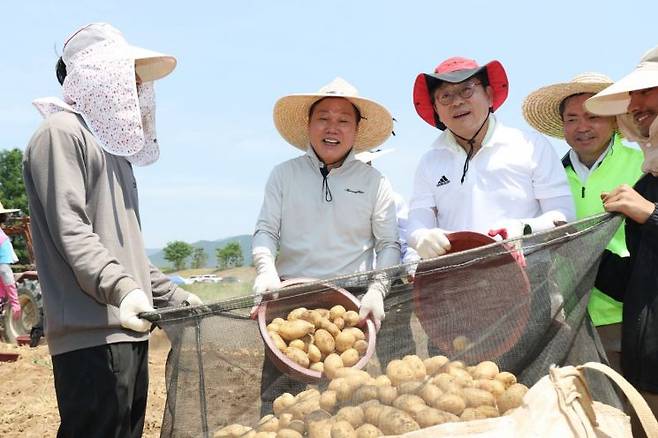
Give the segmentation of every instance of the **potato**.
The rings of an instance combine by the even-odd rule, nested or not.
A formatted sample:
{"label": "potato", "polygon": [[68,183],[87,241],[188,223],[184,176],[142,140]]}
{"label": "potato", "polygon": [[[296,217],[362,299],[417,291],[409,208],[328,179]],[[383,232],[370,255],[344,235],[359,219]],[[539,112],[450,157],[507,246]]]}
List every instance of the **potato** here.
{"label": "potato", "polygon": [[350,348],[342,352],[340,356],[345,367],[351,367],[355,365],[359,360],[360,358],[358,353],[357,350],[353,349],[354,348]]}
{"label": "potato", "polygon": [[332,322],[325,318],[320,319],[320,328],[325,330],[328,331],[335,339],[340,333],[340,331],[336,325]]}
{"label": "potato", "polygon": [[290,321],[298,320],[304,313],[307,309],[303,307],[301,307],[293,310],[289,312],[287,316],[287,320]]}
{"label": "potato", "polygon": [[336,395],[339,402],[344,402],[352,400],[353,391],[357,388],[353,385],[351,385],[347,378],[343,378],[339,384],[335,386]]}
{"label": "potato", "polygon": [[336,317],[341,317],[346,313],[346,309],[341,305],[334,305],[330,310],[330,319],[333,321]]}
{"label": "potato", "polygon": [[300,317],[300,319],[304,320],[311,323],[317,328],[319,327],[320,321],[322,318],[322,316],[318,311],[314,310],[306,310]]}
{"label": "potato", "polygon": [[465,369],[467,368],[465,363],[464,362],[459,360],[454,360],[456,361],[451,361],[445,366],[448,366],[454,368],[458,368]]}
{"label": "potato", "polygon": [[307,354],[310,362],[313,363],[319,362],[321,359],[322,354],[318,347],[314,344],[308,344],[307,347]]}
{"label": "potato", "polygon": [[476,408],[476,411],[481,414],[488,418],[492,418],[499,417],[500,415],[498,409],[494,406],[483,405]]}
{"label": "potato", "polygon": [[231,437],[237,437],[243,435],[252,430],[252,428],[238,424],[232,424],[222,428],[215,432],[213,436],[218,438]]}
{"label": "potato", "polygon": [[426,376],[427,372],[424,364],[422,360],[418,356],[414,355],[408,355],[403,358],[403,360],[409,367],[412,371],[415,380],[423,380]]}
{"label": "potato", "polygon": [[434,375],[439,373],[442,369],[449,361],[448,357],[441,355],[437,356],[434,356],[430,358],[424,359],[423,364],[425,365],[426,371],[428,375]]}
{"label": "potato", "polygon": [[321,315],[321,318],[329,318],[330,314],[329,310],[324,308],[316,308],[318,309],[313,309]]}
{"label": "potato", "polygon": [[446,392],[450,384],[454,382],[455,376],[445,373],[440,373],[431,379],[430,382],[435,385],[443,391]]}
{"label": "potato", "polygon": [[500,372],[495,376],[495,380],[499,381],[504,384],[505,388],[506,389],[517,382],[517,380],[514,374],[507,372]]}
{"label": "potato", "polygon": [[279,317],[272,319],[271,323],[275,324],[280,325],[286,321],[285,319]]}
{"label": "potato", "polygon": [[299,393],[295,396],[296,401],[299,401],[309,399],[319,399],[320,395],[320,391],[317,389],[313,388],[309,388]]}
{"label": "potato", "polygon": [[273,332],[278,333],[278,332],[280,325],[281,324],[276,324],[272,322],[266,326],[267,331],[269,332]]}
{"label": "potato", "polygon": [[358,324],[359,320],[360,320],[359,315],[356,311],[351,310],[344,313],[343,318],[347,327],[353,327]]}
{"label": "potato", "polygon": [[503,394],[498,397],[496,401],[499,412],[503,414],[509,410],[520,406],[523,402],[523,396],[527,393],[528,389],[525,385],[516,383],[507,388]]}
{"label": "potato", "polygon": [[386,415],[380,415],[379,427],[384,434],[391,435],[396,435],[410,432],[421,429],[416,421],[407,413],[397,409],[390,408],[390,412],[386,411]]}
{"label": "potato", "polygon": [[341,332],[335,339],[335,345],[337,352],[341,353],[352,347],[356,340],[353,334],[349,332]]}
{"label": "potato", "polygon": [[375,383],[374,384],[379,387],[382,386],[391,386],[392,384],[388,376],[384,375],[380,375],[375,379]]}
{"label": "potato", "polygon": [[347,406],[342,408],[337,412],[335,417],[337,421],[343,420],[348,421],[353,428],[356,428],[364,424],[364,412],[360,407],[356,406]]}
{"label": "potato", "polygon": [[417,393],[425,402],[425,403],[429,405],[443,393],[437,386],[431,383],[425,382]]}
{"label": "potato", "polygon": [[331,428],[334,421],[331,419],[324,420],[318,421],[308,424],[307,428],[308,432],[308,438],[331,438]]}
{"label": "potato", "polygon": [[261,418],[256,427],[256,432],[276,432],[279,428],[279,419],[273,415],[269,414]]}
{"label": "potato", "polygon": [[459,417],[453,414],[429,407],[428,407],[418,412],[414,417],[417,422],[421,428],[424,428],[448,422],[452,422],[459,421]]}
{"label": "potato", "polygon": [[279,427],[280,429],[287,428],[294,418],[293,418],[292,414],[288,413],[284,413],[280,415],[279,416]]}
{"label": "potato", "polygon": [[353,345],[353,348],[358,352],[359,356],[363,356],[366,354],[368,346],[368,342],[364,340],[356,340]]}
{"label": "potato", "polygon": [[301,438],[304,436],[296,430],[284,428],[279,430],[276,435],[276,438]]}
{"label": "potato", "polygon": [[484,414],[480,412],[475,408],[465,408],[461,415],[460,414],[460,419],[463,421],[470,421],[474,420],[485,419],[487,418]]}
{"label": "potato", "polygon": [[[366,371],[353,368],[340,368],[336,373],[336,377],[345,377],[360,376],[360,382],[364,384],[372,379]],[[374,380],[373,383],[374,385]]]}
{"label": "potato", "polygon": [[465,350],[470,347],[472,343],[468,337],[461,335],[463,336],[458,336],[453,339],[452,344],[454,350],[459,352]]}
{"label": "potato", "polygon": [[344,366],[342,358],[337,353],[332,353],[327,356],[324,361],[324,371],[327,376],[332,380],[336,375],[336,371]]}
{"label": "potato", "polygon": [[289,408],[289,412],[292,413],[293,417],[297,420],[303,420],[310,413],[320,409],[319,402],[319,397],[315,398],[309,398],[297,401],[294,405]]}
{"label": "potato", "polygon": [[304,421],[295,419],[293,419],[289,424],[288,428],[293,430],[303,435],[306,429],[306,425]]}
{"label": "potato", "polygon": [[315,344],[320,351],[322,353],[327,355],[333,353],[335,350],[335,342],[334,338],[330,333],[323,329],[319,329],[314,333]]}
{"label": "potato", "polygon": [[357,327],[348,327],[344,329],[343,328],[343,332],[347,332],[352,333],[357,341],[360,340],[365,340],[365,335],[363,331],[359,328]]}
{"label": "potato", "polygon": [[324,372],[324,363],[322,362],[314,362],[316,363],[312,363],[309,367],[309,369],[322,373]]}
{"label": "potato", "polygon": [[362,403],[369,400],[378,400],[378,387],[374,385],[363,385],[354,391],[353,399],[355,403]]}
{"label": "potato", "polygon": [[475,387],[485,390],[491,393],[496,397],[500,396],[505,390],[505,385],[501,381],[494,379],[480,379],[475,382]]}
{"label": "potato", "polygon": [[308,368],[310,362],[307,355],[304,351],[297,348],[291,347],[289,346],[284,349],[283,352],[285,356],[292,360],[292,361],[305,368]]}
{"label": "potato", "polygon": [[278,333],[269,332],[270,336],[274,343],[277,348],[278,349],[282,351],[288,346]]}
{"label": "potato", "polygon": [[273,411],[274,415],[278,416],[285,412],[286,410],[296,402],[295,398],[292,394],[288,393],[284,393],[278,397],[273,401]]}
{"label": "potato", "polygon": [[466,404],[463,398],[455,394],[443,394],[437,399],[432,403],[432,407],[451,413],[455,415],[461,415],[465,408]]}
{"label": "potato", "polygon": [[384,435],[376,426],[366,423],[356,429],[356,438],[378,438]]}
{"label": "potato", "polygon": [[327,390],[322,393],[320,397],[319,403],[321,408],[322,409],[330,413],[333,413],[337,405],[336,391],[332,390]]}
{"label": "potato", "polygon": [[342,420],[337,420],[331,427],[331,438],[356,438],[356,433],[353,427],[349,422]]}
{"label": "potato", "polygon": [[364,418],[367,423],[375,425],[379,425],[379,418],[384,410],[385,406],[377,403],[373,403],[365,408],[364,413]]}
{"label": "potato", "polygon": [[499,373],[499,369],[496,363],[489,361],[483,361],[476,365],[475,369],[472,375],[474,379],[494,379],[497,374]]}
{"label": "potato", "polygon": [[315,422],[332,419],[332,417],[330,413],[322,409],[318,409],[307,414],[304,418],[303,422],[307,425]]}
{"label": "potato", "polygon": [[409,411],[414,410],[412,405],[419,405],[426,406],[424,400],[416,395],[410,394],[404,394],[399,396],[394,400],[393,405],[394,407],[405,411]]}
{"label": "potato", "polygon": [[284,340],[288,342],[293,340],[302,338],[307,334],[315,332],[315,326],[307,321],[297,319],[292,321],[287,321],[280,325],[279,329],[279,333]]}
{"label": "potato", "polygon": [[377,396],[379,401],[384,404],[389,405],[393,404],[393,403],[398,396],[398,392],[396,388],[392,386],[379,386],[377,392]]}
{"label": "potato", "polygon": [[459,384],[464,384],[460,382],[472,382],[473,378],[465,369],[459,368],[453,366],[448,368],[448,374],[454,376]]}
{"label": "potato", "polygon": [[[258,432],[253,435],[253,437],[254,438],[276,438],[276,432],[266,431],[261,431],[263,432]],[[243,437],[246,438],[252,438],[252,437]]]}
{"label": "potato", "polygon": [[345,322],[343,318],[341,317],[336,317],[333,321],[333,322],[337,327],[340,331],[341,330],[345,327]]}
{"label": "potato", "polygon": [[408,381],[410,382],[405,382],[401,383],[398,387],[398,392],[401,394],[415,394],[425,385],[421,382],[413,381]]}
{"label": "potato", "polygon": [[300,339],[295,339],[291,341],[290,342],[288,346],[292,348],[296,348],[304,352],[306,352],[306,344]]}
{"label": "potato", "polygon": [[483,405],[490,406],[496,406],[496,401],[493,395],[489,392],[485,390],[476,388],[464,388],[462,392],[467,407],[471,407],[476,408]]}
{"label": "potato", "polygon": [[397,359],[390,362],[387,366],[386,370],[386,374],[389,378],[392,384],[396,386],[403,382],[408,381],[414,380],[414,370],[411,369],[407,363],[401,360]]}

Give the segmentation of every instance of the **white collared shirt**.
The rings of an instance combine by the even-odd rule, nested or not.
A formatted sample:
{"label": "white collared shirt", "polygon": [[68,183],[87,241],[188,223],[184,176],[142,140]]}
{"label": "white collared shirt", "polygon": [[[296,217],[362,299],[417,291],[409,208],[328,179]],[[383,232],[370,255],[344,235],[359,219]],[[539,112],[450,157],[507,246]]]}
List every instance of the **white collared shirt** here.
{"label": "white collared shirt", "polygon": [[413,194],[410,203],[410,219],[415,209],[436,209],[436,223],[410,223],[409,235],[417,229],[438,227],[446,231],[473,231],[485,233],[495,224],[503,220],[539,217],[543,213],[540,202],[557,198],[564,198],[563,212],[569,221],[575,217],[571,192],[561,162],[548,141],[538,133],[528,133],[504,126],[491,115],[489,127],[481,148],[470,161],[462,184],[461,180],[467,153],[456,142],[452,134],[446,129],[433,144],[431,149],[422,156],[416,171]]}
{"label": "white collared shirt", "polygon": [[605,151],[599,155],[597,159],[590,168],[588,167],[580,161],[577,153],[572,149],[569,150],[569,156],[573,170],[578,176],[584,185],[592,171],[596,169],[607,155],[611,149],[614,140],[614,136]]}
{"label": "white collared shirt", "polygon": [[256,226],[252,248],[267,247],[276,258],[277,271],[282,278],[308,277],[321,279],[341,275],[367,271],[373,269],[373,255],[377,260],[377,268],[383,268],[400,264],[400,245],[398,239],[396,211],[392,189],[387,179],[375,168],[355,159],[353,150],[341,166],[330,170],[326,180],[333,199],[328,202],[323,185],[323,178],[319,170],[321,163],[310,147],[306,154],[279,164],[273,169],[266,186],[264,200]]}

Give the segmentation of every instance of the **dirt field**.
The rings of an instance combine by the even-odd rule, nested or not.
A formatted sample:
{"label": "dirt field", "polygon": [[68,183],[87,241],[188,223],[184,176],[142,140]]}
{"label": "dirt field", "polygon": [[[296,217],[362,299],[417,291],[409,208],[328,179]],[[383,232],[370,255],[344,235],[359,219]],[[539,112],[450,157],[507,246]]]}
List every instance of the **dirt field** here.
{"label": "dirt field", "polygon": [[[0,391],[0,437],[56,437],[59,420],[54,389],[51,361],[46,344],[35,348],[23,347],[0,343],[0,353],[15,352],[21,354],[17,362],[0,362],[0,382],[3,382]],[[166,398],[164,379],[164,372],[169,343],[163,333],[158,330],[152,334],[149,359],[150,382],[149,397],[143,437],[159,437],[162,415]]]}

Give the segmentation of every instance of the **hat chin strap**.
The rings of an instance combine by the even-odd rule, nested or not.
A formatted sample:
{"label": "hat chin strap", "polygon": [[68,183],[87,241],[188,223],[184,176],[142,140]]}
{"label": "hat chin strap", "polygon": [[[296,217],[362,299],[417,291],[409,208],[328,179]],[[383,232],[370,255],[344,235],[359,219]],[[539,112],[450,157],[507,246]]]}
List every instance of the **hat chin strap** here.
{"label": "hat chin strap", "polygon": [[323,178],[322,187],[323,194],[324,192],[325,201],[330,202],[333,200],[333,195],[331,192],[327,178],[329,174],[330,168],[329,166],[333,166],[338,163],[342,163],[347,157],[352,150],[352,148],[343,156],[339,160],[329,163],[324,162],[315,149],[311,143],[311,146],[313,150],[318,159],[323,165],[319,169]]}
{"label": "hat chin strap", "polygon": [[463,173],[461,179],[461,184],[463,184],[469,166],[469,162],[472,157],[475,146],[475,139],[479,134],[489,119],[489,113],[493,112],[490,110],[479,128],[473,136],[469,139],[461,136],[448,128],[453,135],[464,141],[468,143],[470,147],[467,152],[467,156],[464,163],[463,169]]}

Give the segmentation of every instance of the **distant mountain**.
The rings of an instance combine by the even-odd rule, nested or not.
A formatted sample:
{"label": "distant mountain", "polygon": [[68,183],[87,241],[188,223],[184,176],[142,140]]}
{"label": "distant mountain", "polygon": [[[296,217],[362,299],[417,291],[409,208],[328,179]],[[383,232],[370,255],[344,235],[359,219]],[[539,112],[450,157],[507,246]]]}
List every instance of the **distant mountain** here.
{"label": "distant mountain", "polygon": [[[192,243],[190,244],[194,247],[198,247],[203,248],[208,257],[206,268],[213,268],[217,266],[216,249],[224,247],[227,243],[237,242],[241,245],[245,266],[249,266],[252,262],[251,251],[251,247],[252,235],[239,235],[213,241],[208,241],[204,240]],[[165,259],[163,249],[146,249],[147,255],[153,264],[161,268],[166,267],[171,267],[171,263]],[[187,263],[189,267],[189,258]]]}

